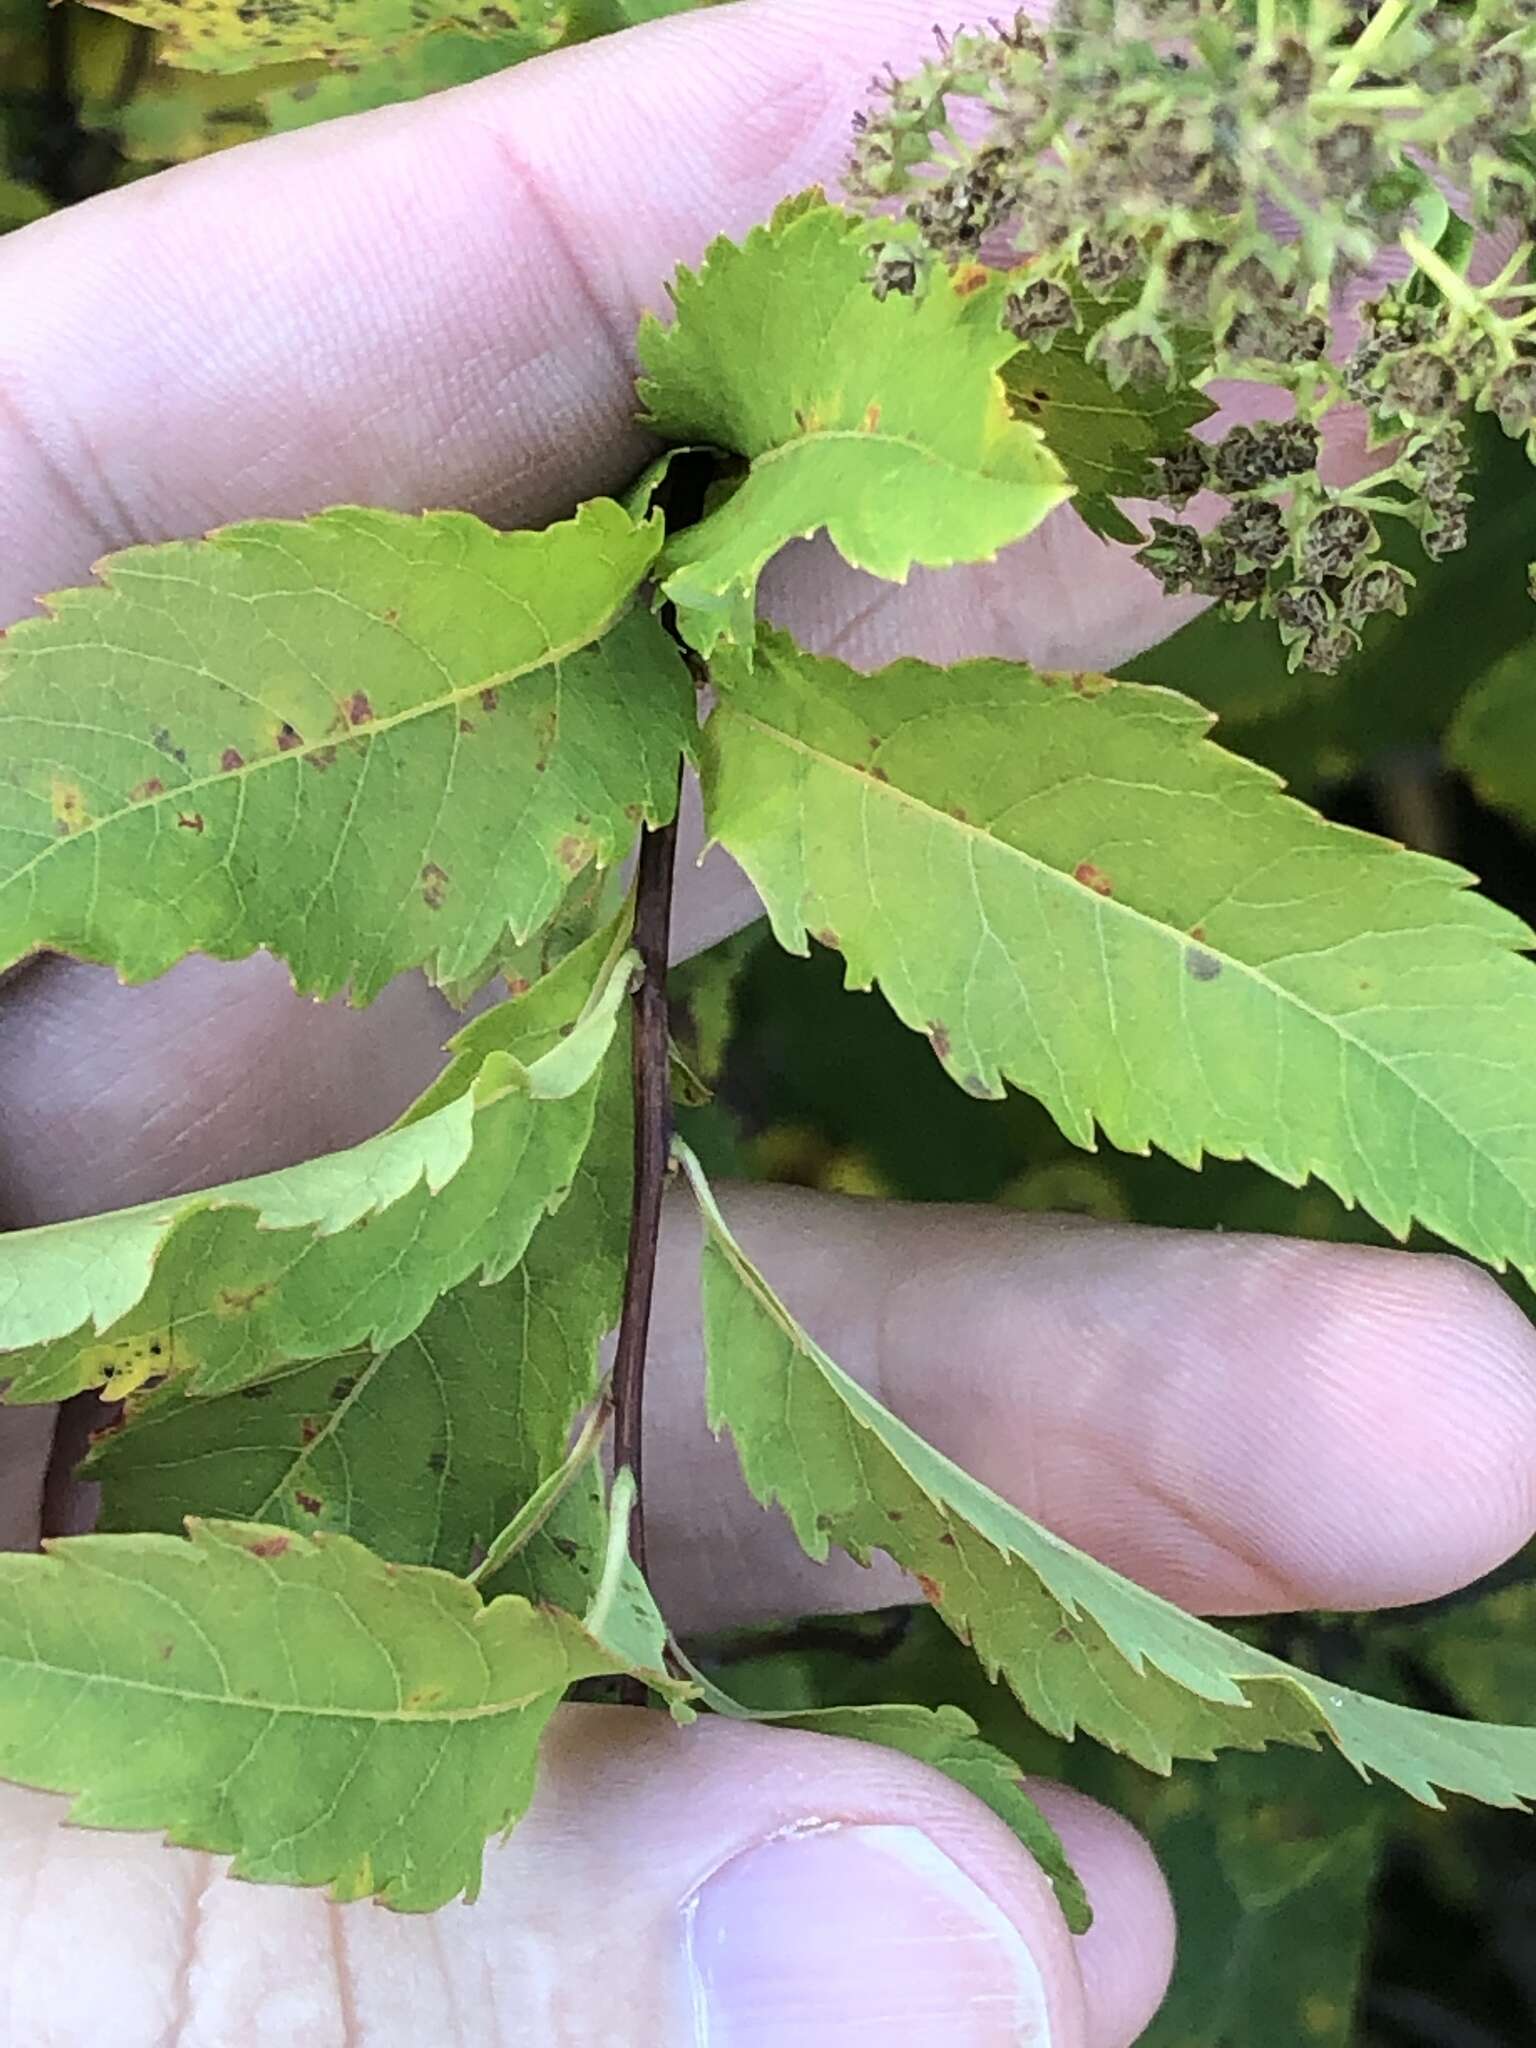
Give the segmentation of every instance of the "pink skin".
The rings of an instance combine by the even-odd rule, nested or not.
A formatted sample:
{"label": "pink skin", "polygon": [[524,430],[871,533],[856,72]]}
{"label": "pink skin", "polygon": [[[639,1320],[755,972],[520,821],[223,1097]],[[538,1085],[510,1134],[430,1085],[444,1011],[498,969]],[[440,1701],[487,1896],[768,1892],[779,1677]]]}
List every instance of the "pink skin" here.
{"label": "pink skin", "polygon": [[[932,0],[756,0],[570,54],[434,102],[247,149],[114,195],[0,244],[0,618],[16,617],[110,549],[255,513],[298,515],[339,500],[470,506],[499,521],[541,521],[634,472],[629,335],[674,265],[839,165],[850,109],[876,63],[923,47]],[[684,1929],[767,1928],[806,1883],[852,1916],[837,1944],[840,1992],[868,2011],[917,1953],[889,1930],[958,1913],[950,1971],[945,2039],[1053,2042],[1053,2048],[1126,2048],[1159,2001],[1172,1954],[1167,1898],[1147,1853],[1118,1820],[1060,1792],[1046,1795],[1099,1906],[1095,1933],[1073,1942],[1032,1865],[980,1806],[915,1765],[816,1737],[572,1709],[561,1717],[531,1822],[490,1858],[482,1902],[412,1923],[228,1882],[205,1860],[153,1840],[62,1831],[60,1801],[0,1790],[0,2036],[45,2043],[486,2042],[526,2038],[647,2043],[689,2038]],[[1389,1604],[1447,1591],[1509,1555],[1536,1525],[1536,1415],[1530,1331],[1490,1281],[1460,1261],[849,1203],[761,1189],[735,1199],[736,1225],[813,1329],[900,1412],[1019,1504],[1145,1583],[1207,1611]],[[271,961],[190,962],[144,990],[62,962],[21,976],[0,1005],[0,1118],[6,1223],[23,1226],[223,1178],[354,1141],[402,1105],[432,1072],[449,1016],[420,982],[404,982],[363,1014],[298,1002]],[[769,579],[774,614],[861,662],[892,653],[1013,653],[1076,668],[1122,661],[1188,615],[1066,513],[994,566],[877,589],[814,549],[795,550]],[[894,1575],[801,1560],[699,1428],[687,1217],[669,1220],[656,1357],[652,1463],[657,1579],[681,1627],[892,1598]],[[0,1415],[0,1541],[34,1541],[49,1417]],[[844,2039],[842,2009],[780,2011],[771,1969],[726,2041]],[[741,883],[713,860],[688,882],[683,936],[698,946],[750,914]],[[839,1824],[784,1884],[780,1850],[814,1820]],[[1021,2032],[1018,1939],[1027,1947],[1035,2017]]]}

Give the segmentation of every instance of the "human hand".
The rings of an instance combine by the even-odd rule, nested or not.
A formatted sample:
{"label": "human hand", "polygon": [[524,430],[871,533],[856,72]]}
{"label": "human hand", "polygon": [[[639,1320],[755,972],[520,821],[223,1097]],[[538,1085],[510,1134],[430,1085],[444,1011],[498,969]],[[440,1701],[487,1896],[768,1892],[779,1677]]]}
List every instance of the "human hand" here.
{"label": "human hand", "polygon": [[[238,152],[117,194],[0,244],[0,618],[117,546],[340,501],[464,505],[505,522],[540,522],[637,468],[628,337],[674,265],[836,167],[864,77],[927,36],[928,0],[763,0],[566,55],[445,99]],[[817,2043],[824,2038],[1119,2048],[1140,2033],[1166,1980],[1172,1930],[1152,1860],[1120,1822],[1063,1793],[1042,1791],[1099,1910],[1094,1933],[1074,1943],[1033,1866],[987,1811],[904,1759],[800,1734],[571,1707],[546,1747],[536,1811],[489,1861],[481,1902],[418,1920],[224,1880],[210,1860],[141,1838],[63,1831],[61,1801],[0,1790],[0,2040],[72,2047],[149,2044],[603,2042]],[[1455,1261],[860,1204],[765,1190],[737,1196],[732,1221],[813,1331],[933,1442],[1060,1533],[1165,1594],[1208,1612],[1385,1605],[1441,1593],[1507,1556],[1536,1523],[1536,1408],[1527,1325],[1487,1279]],[[0,1124],[7,1223],[24,1226],[259,1170],[364,1137],[432,1077],[449,1014],[420,981],[403,981],[362,1014],[298,1002],[270,960],[230,968],[196,960],[138,991],[62,961],[28,970],[0,1007]],[[875,589],[802,549],[774,575],[773,603],[804,635],[853,653],[1000,651],[1078,667],[1114,662],[1166,633],[1179,616],[1138,569],[1066,517],[989,568]],[[688,1304],[688,1222],[674,1218],[664,1253],[648,1466],[653,1577],[680,1631],[902,1597],[894,1574],[810,1564],[755,1506],[696,1420],[701,1346]],[[36,1538],[48,1416],[0,1415],[0,1524],[13,1544]],[[705,943],[745,914],[712,858],[683,912],[688,943]]]}

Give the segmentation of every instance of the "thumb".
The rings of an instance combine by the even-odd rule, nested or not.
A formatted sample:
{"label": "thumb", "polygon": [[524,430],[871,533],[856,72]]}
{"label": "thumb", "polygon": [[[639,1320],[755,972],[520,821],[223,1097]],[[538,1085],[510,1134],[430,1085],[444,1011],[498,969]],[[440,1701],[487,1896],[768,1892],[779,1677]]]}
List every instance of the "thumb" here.
{"label": "thumb", "polygon": [[213,2048],[213,2044],[471,2048],[570,2041],[620,2048],[810,2048],[866,2042],[921,2048],[1128,2048],[1151,2016],[1166,1981],[1171,1944],[1167,1899],[1148,1853],[1122,1823],[1069,1795],[1053,1794],[1053,1813],[1100,1914],[1093,1935],[1074,1943],[1036,1866],[987,1808],[924,1766],[864,1745],[708,1720],[686,1731],[627,1709],[567,1708],[548,1737],[534,1809],[506,1845],[490,1852],[479,1902],[417,1917],[329,1904],[316,1894],[232,1883],[213,1859],[132,1837],[61,1829],[62,1801],[0,1790],[0,2004],[10,2012],[11,2039],[57,2048],[110,2039],[116,2048]]}

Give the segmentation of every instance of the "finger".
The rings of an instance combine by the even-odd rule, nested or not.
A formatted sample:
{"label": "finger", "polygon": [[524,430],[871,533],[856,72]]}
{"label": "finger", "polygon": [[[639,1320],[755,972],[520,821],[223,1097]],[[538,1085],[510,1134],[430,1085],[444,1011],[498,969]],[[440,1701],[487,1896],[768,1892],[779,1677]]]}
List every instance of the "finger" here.
{"label": "finger", "polygon": [[[735,1190],[728,1213],[747,1250],[828,1352],[949,1457],[1066,1539],[1163,1595],[1209,1613],[1388,1606],[1433,1597],[1480,1575],[1521,1547],[1536,1525],[1536,1332],[1487,1274],[1457,1259],[1255,1237],[1201,1235],[975,1209],[860,1202],[787,1190]],[[659,1318],[649,1365],[656,1420],[647,1466],[648,1533],[654,1577],[673,1620],[697,1630],[907,1597],[895,1567],[808,1562],[783,1524],[746,1501],[730,1446],[712,1442],[699,1419],[702,1361],[696,1297],[697,1225],[680,1207],[664,1234]]]}
{"label": "finger", "polygon": [[239,516],[306,514],[341,499],[412,509],[449,503],[507,521],[536,522],[631,475],[639,463],[631,342],[639,312],[663,304],[663,281],[719,232],[742,232],[788,193],[838,173],[872,68],[909,57],[932,35],[928,0],[751,0],[554,55],[467,89],[242,149],[133,185],[7,238],[0,254],[0,621],[23,610],[40,592],[81,580],[97,555],[131,541],[182,536]]}
{"label": "finger", "polygon": [[[767,1189],[736,1193],[730,1211],[751,1252],[830,1353],[950,1456],[1059,1533],[1160,1592],[1211,1612],[1384,1605],[1433,1597],[1488,1570],[1526,1540],[1536,1516],[1536,1334],[1486,1274],[1450,1258],[1091,1225],[987,1210],[865,1204]],[[0,1006],[0,1155],[13,1225],[36,1223],[271,1166],[356,1137],[398,1109],[435,1062],[442,1009],[411,983],[359,1015],[297,1002],[270,961],[228,972],[197,961],[104,1007],[100,970],[52,964]],[[783,1525],[745,1497],[732,1452],[703,1429],[694,1224],[682,1205],[667,1219],[653,1357],[649,1497],[655,1574],[675,1623],[691,1629],[903,1597],[905,1584],[888,1569],[808,1563]],[[382,1034],[374,1063],[358,1059],[355,1033]],[[232,1060],[217,1050],[234,1024],[249,1035]]]}
{"label": "finger", "polygon": [[246,2048],[303,2040],[379,2048],[430,2040],[447,2048],[490,2048],[499,2041],[600,2041],[622,2048],[697,2041],[713,2048],[820,2048],[823,2043],[898,2041],[916,2048],[1128,2048],[1127,2019],[1149,2016],[1168,1974],[1167,1898],[1149,1858],[1122,1824],[1070,1802],[1060,1808],[1099,1915],[1098,1947],[1114,1949],[1128,1978],[1111,2013],[1097,1991],[1090,2018],[1074,1945],[1038,1869],[990,1812],[946,1780],[907,1759],[819,1737],[708,1721],[681,1731],[657,1715],[577,1707],[559,1715],[545,1746],[535,1807],[506,1845],[490,1851],[480,1901],[420,1918],[329,1905],[317,1894],[233,1884],[211,1859],[162,1848],[150,1839],[61,1830],[61,1801],[0,1790],[0,1984],[9,1990],[13,2038],[52,2048],[110,2037],[117,2048],[238,2041]]}

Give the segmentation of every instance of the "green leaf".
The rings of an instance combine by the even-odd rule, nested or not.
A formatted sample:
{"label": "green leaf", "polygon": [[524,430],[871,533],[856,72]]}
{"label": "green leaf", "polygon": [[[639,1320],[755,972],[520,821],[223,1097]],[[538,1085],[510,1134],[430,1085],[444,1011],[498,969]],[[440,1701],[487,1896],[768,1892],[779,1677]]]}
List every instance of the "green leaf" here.
{"label": "green leaf", "polygon": [[1182,375],[1173,385],[1126,386],[1116,391],[1100,366],[1088,359],[1087,350],[1098,329],[1134,302],[1134,294],[1115,295],[1101,304],[1081,299],[1082,329],[1058,334],[1047,349],[1023,349],[1004,365],[1002,375],[1009,404],[1016,417],[1040,431],[1075,489],[1073,509],[1102,538],[1131,543],[1142,537],[1134,522],[1119,509],[1116,499],[1156,496],[1151,458],[1176,447],[1195,425],[1212,416],[1216,407]]}
{"label": "green leaf", "polygon": [[1176,1972],[1164,2005],[1138,2048],[1356,2048],[1357,2007],[1383,1835],[1381,1805],[1359,1786],[1319,1772],[1317,1760],[1277,1754],[1230,1760],[1197,1783],[1182,1775],[1131,1809],[1138,1825],[1148,1834],[1174,1895],[1180,1938]]}
{"label": "green leaf", "polygon": [[262,95],[272,132],[285,132],[385,106],[407,103],[492,75],[539,54],[553,46],[549,27],[489,34],[453,25],[369,58],[358,66],[334,70]]}
{"label": "green leaf", "polygon": [[693,695],[684,665],[657,621],[630,604],[659,544],[659,524],[637,526],[615,505],[601,500],[544,533],[501,534],[465,515],[335,510],[309,522],[235,526],[203,542],[127,551],[103,565],[104,587],[61,595],[54,616],[13,627],[0,654],[0,966],[43,947],[112,966],[128,981],[153,977],[193,950],[232,960],[265,946],[288,961],[300,990],[366,1000],[402,969],[424,963],[435,979],[452,983],[486,960],[507,932],[524,939],[552,914],[574,875],[623,857],[641,820],[671,815],[679,757],[693,736]]}
{"label": "green leaf", "polygon": [[317,58],[351,63],[416,39],[433,29],[448,27],[497,35],[515,31],[553,46],[564,28],[557,0],[502,0],[493,8],[466,4],[466,0],[89,0],[89,4],[162,34],[159,56],[168,63],[204,72],[239,71],[289,60]]}
{"label": "green leaf", "polygon": [[1536,826],[1536,667],[1529,641],[1503,657],[1482,677],[1463,701],[1446,737],[1447,763],[1464,773],[1481,799],[1528,827]]}
{"label": "green leaf", "polygon": [[[631,1166],[627,1019],[602,1066],[592,1132],[567,1199],[538,1225],[516,1268],[491,1286],[465,1281],[445,1296],[403,1343],[380,1355],[363,1346],[239,1393],[213,1398],[190,1393],[184,1378],[128,1401],[126,1424],[97,1445],[85,1472],[103,1485],[101,1528],[176,1530],[188,1512],[345,1533],[400,1560],[467,1573],[477,1552],[560,1465],[575,1418],[596,1395],[599,1341],[618,1319],[625,1265]],[[514,1581],[497,1581],[579,1611],[591,1594],[594,1561],[601,1548],[601,1505],[588,1493],[582,1508],[571,1505],[529,1547]],[[470,1028],[480,1048],[461,1069],[467,1076],[497,1052],[532,1060],[543,1049],[536,1004],[523,1000],[487,1013]]]}
{"label": "green leaf", "polygon": [[665,590],[690,641],[707,654],[726,638],[750,647],[757,581],[765,565],[787,542],[825,530],[850,564],[902,582],[915,564],[933,567],[985,560],[1034,529],[1070,490],[1039,434],[1011,417],[999,372],[1018,347],[999,324],[1005,279],[976,269],[956,279],[941,275],[921,299],[876,300],[870,287],[866,224],[812,195],[793,201],[741,245],[718,239],[698,274],[683,269],[671,289],[677,317],[669,328],[648,317],[639,338],[647,421],[669,442],[706,443],[748,460],[738,487],[697,525],[671,538],[662,559]]}
{"label": "green leaf", "polygon": [[1536,1722],[1536,1584],[1523,1580],[1456,1606],[1433,1621],[1402,1630],[1401,1644],[1420,1660],[1469,1712],[1530,1723]]}
{"label": "green leaf", "polygon": [[756,669],[721,663],[725,691],[705,735],[709,827],[760,890],[781,945],[803,953],[809,932],[844,953],[850,986],[880,985],[901,1020],[927,1034],[946,1068],[973,1095],[999,1097],[1005,1077],[1039,1098],[1074,1142],[1091,1147],[1096,1123],[1115,1146],[1140,1153],[1153,1144],[1191,1167],[1205,1154],[1252,1160],[1294,1185],[1312,1174],[1401,1236],[1414,1218],[1489,1262],[1536,1270],[1536,976],[1516,951],[1532,940],[1521,921],[1469,891],[1463,870],[1326,822],[1283,794],[1274,778],[1210,744],[1208,714],[1172,693],[1090,677],[1043,677],[1021,666],[981,661],[943,672],[909,660],[870,678],[799,652],[785,636],[764,633]]}
{"label": "green leaf", "polygon": [[0,1254],[0,1371],[11,1376],[10,1401],[49,1400],[98,1385],[115,1399],[156,1377],[172,1373],[207,1395],[251,1385],[301,1361],[331,1357],[363,1344],[388,1352],[421,1324],[439,1295],[477,1271],[494,1281],[515,1267],[540,1219],[568,1190],[592,1129],[599,1072],[632,976],[632,955],[620,957],[589,996],[584,949],[522,1001],[574,1027],[530,1066],[506,1052],[489,1053],[459,1094],[346,1152],[216,1190],[6,1237]]}
{"label": "green leaf", "polygon": [[837,1367],[797,1324],[732,1238],[695,1163],[680,1147],[706,1223],[702,1276],[711,1426],[731,1433],[753,1496],[785,1510],[807,1555],[823,1560],[834,1542],[862,1562],[882,1550],[912,1574],[944,1620],[1050,1733],[1068,1738],[1079,1728],[1150,1769],[1165,1771],[1177,1757],[1210,1758],[1220,1749],[1333,1743],[1359,1771],[1390,1779],[1427,1804],[1437,1804],[1437,1787],[1509,1807],[1536,1793],[1536,1728],[1485,1727],[1383,1703],[1311,1675],[1202,1623],[1062,1542],[936,1452]]}
{"label": "green leaf", "polygon": [[1093,1923],[1092,1907],[1053,1826],[1025,1789],[1017,1763],[981,1737],[974,1719],[957,1707],[894,1703],[840,1705],[793,1711],[762,1710],[742,1705],[681,1658],[697,1686],[701,1703],[722,1717],[788,1727],[895,1750],[935,1768],[976,1796],[1004,1821],[1049,1878],[1070,1931],[1084,1934]]}
{"label": "green leaf", "polygon": [[[75,1798],[71,1819],[84,1826],[164,1832],[173,1843],[233,1855],[235,1875],[264,1882],[330,1886],[339,1900],[375,1895],[396,1908],[427,1911],[478,1889],[484,1840],[518,1820],[531,1800],[537,1742],[564,1690],[581,1679],[626,1668],[572,1616],[509,1596],[484,1605],[474,1589],[446,1573],[385,1563],[345,1536],[302,1537],[263,1525],[192,1523],[190,1542],[162,1535],[77,1537],[51,1544],[48,1556],[0,1556],[0,1775]],[[663,1673],[645,1674],[660,1689],[676,1690]]]}

